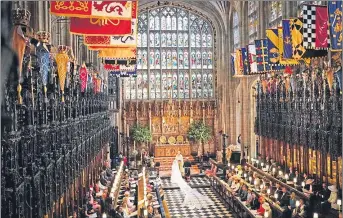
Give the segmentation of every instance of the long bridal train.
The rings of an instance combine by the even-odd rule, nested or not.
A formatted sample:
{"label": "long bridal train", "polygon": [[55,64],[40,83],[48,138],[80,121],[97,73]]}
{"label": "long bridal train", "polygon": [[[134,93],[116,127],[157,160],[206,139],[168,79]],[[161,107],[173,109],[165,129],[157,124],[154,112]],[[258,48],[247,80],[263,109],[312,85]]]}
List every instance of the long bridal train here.
{"label": "long bridal train", "polygon": [[176,184],[180,187],[181,191],[185,194],[185,198],[183,202],[183,205],[193,209],[193,208],[197,208],[198,209],[207,207],[211,205],[214,205],[214,202],[208,197],[201,194],[196,190],[191,188],[187,183],[182,177],[177,160],[174,160],[173,164],[172,165],[171,182]]}

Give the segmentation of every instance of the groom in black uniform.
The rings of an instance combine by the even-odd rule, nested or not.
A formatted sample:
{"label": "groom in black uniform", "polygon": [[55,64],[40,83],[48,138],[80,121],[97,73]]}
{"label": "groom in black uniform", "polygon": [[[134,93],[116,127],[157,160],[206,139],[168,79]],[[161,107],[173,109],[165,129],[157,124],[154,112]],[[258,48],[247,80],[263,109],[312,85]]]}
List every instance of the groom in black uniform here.
{"label": "groom in black uniform", "polygon": [[185,178],[188,183],[190,180],[190,173],[191,163],[187,157],[186,160],[183,165],[185,174]]}

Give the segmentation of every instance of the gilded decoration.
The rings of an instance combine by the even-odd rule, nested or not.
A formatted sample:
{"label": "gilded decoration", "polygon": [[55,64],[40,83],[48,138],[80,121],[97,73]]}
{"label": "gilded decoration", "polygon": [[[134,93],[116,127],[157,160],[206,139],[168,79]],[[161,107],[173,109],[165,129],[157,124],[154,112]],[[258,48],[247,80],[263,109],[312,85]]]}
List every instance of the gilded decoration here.
{"label": "gilded decoration", "polygon": [[156,117],[156,116],[152,118],[152,134],[160,134],[161,132],[161,117]]}
{"label": "gilded decoration", "polygon": [[179,150],[184,157],[192,155],[191,154],[191,150],[189,145],[172,145],[174,146],[166,145],[155,146],[155,157],[175,157],[176,153],[177,154]]}
{"label": "gilded decoration", "polygon": [[187,134],[188,128],[189,130],[190,121],[190,117],[188,116],[182,116],[180,119],[180,134]]}
{"label": "gilded decoration", "polygon": [[[155,151],[155,155],[162,156],[167,156],[176,153],[179,148],[184,148],[186,153],[198,149],[198,145],[187,140],[187,134],[191,122],[198,120],[202,120],[205,114],[204,121],[214,129],[215,101],[203,102],[181,102],[176,101],[158,102],[150,103],[152,102],[136,102],[131,101],[126,103],[126,124],[145,123],[147,126],[149,122],[153,138],[152,147]],[[213,152],[215,149],[215,141],[211,140],[205,146],[205,151]],[[195,116],[195,109],[198,108],[198,116]],[[192,109],[192,104],[195,106]],[[165,148],[169,146],[169,149]]]}

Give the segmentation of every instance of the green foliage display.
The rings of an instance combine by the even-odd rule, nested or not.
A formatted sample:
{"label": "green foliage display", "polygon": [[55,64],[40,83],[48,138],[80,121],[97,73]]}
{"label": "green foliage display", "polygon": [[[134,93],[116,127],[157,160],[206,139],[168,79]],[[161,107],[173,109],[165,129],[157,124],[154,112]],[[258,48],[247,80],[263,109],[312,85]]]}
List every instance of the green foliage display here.
{"label": "green foliage display", "polygon": [[130,134],[135,141],[139,143],[144,143],[153,141],[152,140],[152,135],[151,131],[150,131],[148,126],[140,126],[139,124],[134,126],[133,126],[130,131]]}
{"label": "green foliage display", "polygon": [[188,138],[198,143],[203,143],[208,142],[211,137],[212,137],[212,133],[211,128],[202,121],[196,121],[191,124],[189,129],[188,132]]}

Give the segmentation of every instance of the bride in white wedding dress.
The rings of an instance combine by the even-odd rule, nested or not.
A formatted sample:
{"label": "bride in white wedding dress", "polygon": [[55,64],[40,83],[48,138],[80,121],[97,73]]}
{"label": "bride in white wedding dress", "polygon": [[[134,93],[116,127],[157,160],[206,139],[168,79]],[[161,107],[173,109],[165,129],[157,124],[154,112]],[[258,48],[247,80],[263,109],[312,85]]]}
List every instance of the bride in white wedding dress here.
{"label": "bride in white wedding dress", "polygon": [[183,205],[193,209],[196,208],[198,209],[206,207],[214,204],[214,202],[208,197],[201,194],[196,190],[191,188],[187,183],[182,177],[178,164],[177,160],[174,160],[173,164],[172,165],[171,182],[177,184],[180,188],[183,193],[184,193],[185,197],[184,202],[183,200]]}

